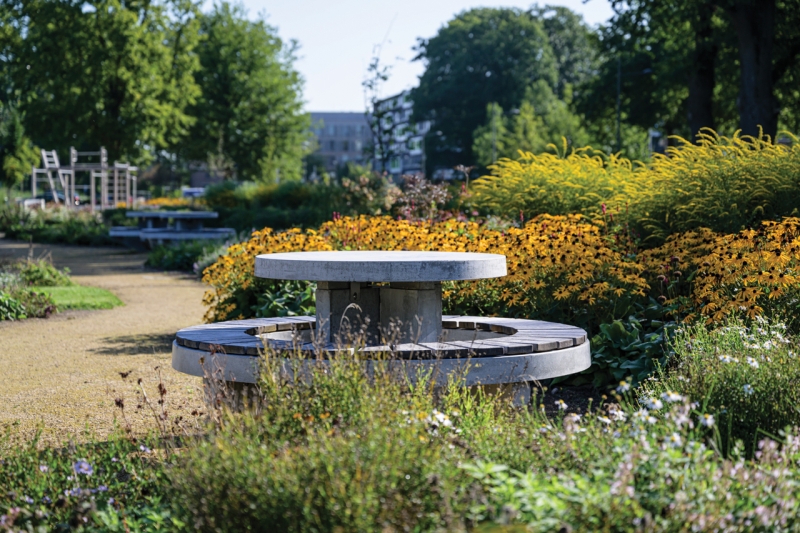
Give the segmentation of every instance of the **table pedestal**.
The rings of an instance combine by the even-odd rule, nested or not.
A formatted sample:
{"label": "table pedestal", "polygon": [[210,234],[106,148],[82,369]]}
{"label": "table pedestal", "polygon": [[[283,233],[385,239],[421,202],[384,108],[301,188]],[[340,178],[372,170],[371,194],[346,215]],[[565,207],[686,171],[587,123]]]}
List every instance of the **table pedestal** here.
{"label": "table pedestal", "polygon": [[367,345],[400,344],[422,342],[436,342],[442,335],[442,290],[440,282],[396,282],[380,285],[363,282],[319,282],[316,294],[317,333],[323,342],[346,343],[364,334]]}

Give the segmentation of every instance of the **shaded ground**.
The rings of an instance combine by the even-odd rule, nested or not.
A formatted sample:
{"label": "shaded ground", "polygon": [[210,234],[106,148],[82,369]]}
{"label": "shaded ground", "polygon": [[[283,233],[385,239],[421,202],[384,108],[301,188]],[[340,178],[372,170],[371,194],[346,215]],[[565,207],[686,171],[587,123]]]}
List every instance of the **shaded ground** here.
{"label": "shaded ground", "polygon": [[46,319],[34,319],[18,322],[0,322],[0,427],[16,426],[22,436],[32,435],[40,426],[45,441],[59,440],[88,428],[98,438],[112,431],[115,417],[122,422],[115,400],[123,397],[127,419],[138,432],[155,427],[152,414],[147,408],[135,409],[142,403],[137,391],[139,378],[149,398],[158,400],[159,371],[167,391],[167,413],[170,420],[202,409],[202,393],[199,379],[177,373],[171,369],[171,341],[177,329],[202,322],[203,308],[200,301],[205,288],[198,282],[185,276],[143,271],[144,255],[123,249],[50,245],[35,245],[0,239],[0,262],[49,253],[58,268],[68,267],[76,283],[108,289],[126,304],[115,309],[92,311],[67,311]]}
{"label": "shaded ground", "polygon": [[563,387],[557,385],[548,389],[543,397],[538,398],[539,403],[545,405],[545,412],[551,417],[559,415],[559,409],[555,402],[562,399],[567,406],[566,411],[570,413],[585,415],[591,405],[593,412],[601,402],[608,403],[615,400],[613,398],[604,400],[601,393],[591,386]]}

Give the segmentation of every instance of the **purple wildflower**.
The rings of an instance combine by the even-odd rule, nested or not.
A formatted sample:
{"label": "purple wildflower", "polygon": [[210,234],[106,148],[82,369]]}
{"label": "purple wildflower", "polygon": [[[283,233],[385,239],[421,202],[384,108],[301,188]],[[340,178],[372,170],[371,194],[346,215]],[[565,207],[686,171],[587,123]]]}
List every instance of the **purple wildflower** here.
{"label": "purple wildflower", "polygon": [[87,461],[82,459],[77,462],[73,465],[73,469],[76,474],[91,475],[93,472],[93,467]]}

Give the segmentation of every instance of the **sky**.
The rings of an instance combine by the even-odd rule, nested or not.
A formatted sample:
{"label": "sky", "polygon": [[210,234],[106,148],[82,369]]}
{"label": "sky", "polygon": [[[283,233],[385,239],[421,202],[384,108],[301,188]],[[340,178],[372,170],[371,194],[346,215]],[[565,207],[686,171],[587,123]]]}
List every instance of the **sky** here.
{"label": "sky", "polygon": [[[378,45],[382,64],[391,65],[390,78],[384,85],[381,96],[385,97],[416,86],[424,67],[422,61],[412,61],[415,54],[412,49],[419,38],[432,38],[445,23],[462,10],[478,7],[508,7],[529,8],[534,1],[486,0],[477,2],[450,0],[241,0],[252,20],[263,14],[269,24],[277,28],[280,36],[285,41],[296,40],[300,46],[295,67],[302,75],[305,81],[303,94],[307,111],[361,111],[365,109],[364,94],[361,84],[366,75],[368,64]],[[587,23],[594,26],[610,19],[612,11],[608,0],[541,0],[540,4],[562,5],[582,14]]]}

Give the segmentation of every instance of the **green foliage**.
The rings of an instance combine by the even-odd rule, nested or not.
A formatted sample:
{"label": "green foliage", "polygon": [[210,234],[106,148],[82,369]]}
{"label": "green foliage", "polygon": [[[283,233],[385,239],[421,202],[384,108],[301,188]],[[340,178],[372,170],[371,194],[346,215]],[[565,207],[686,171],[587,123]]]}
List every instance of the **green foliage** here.
{"label": "green foliage", "polygon": [[[513,158],[518,156],[520,151],[524,152],[543,153],[549,145],[566,138],[570,146],[584,146],[589,143],[589,136],[581,124],[581,118],[570,110],[569,93],[566,100],[561,100],[556,97],[552,90],[543,80],[539,80],[529,88],[524,99],[517,112],[504,117],[502,108],[494,102],[487,107],[487,123],[474,131],[473,152],[478,163],[487,166],[495,162],[500,158]],[[565,90],[570,91],[569,85]]]}
{"label": "green foliage", "polygon": [[[669,351],[668,342],[677,326],[674,322],[664,322],[669,310],[654,302],[637,316],[631,316],[624,320],[617,320],[599,325],[599,333],[591,338],[592,354],[592,367],[581,374],[592,379],[592,384],[598,388],[604,388],[626,379],[636,385],[653,374],[660,367],[666,364]],[[563,378],[571,383],[579,383],[580,377]]]}
{"label": "green foliage", "polygon": [[20,320],[28,318],[47,318],[57,310],[57,305],[53,298],[44,290],[31,286],[38,283],[43,284],[69,286],[73,284],[68,275],[68,269],[61,271],[55,269],[49,261],[44,259],[40,259],[36,261],[23,261],[0,269],[0,298],[3,302],[0,306],[0,320]]}
{"label": "green foliage", "polygon": [[196,272],[195,265],[200,258],[209,251],[218,249],[221,245],[215,242],[201,241],[181,241],[177,243],[166,245],[158,245],[149,251],[145,266],[162,270],[173,271]]}
{"label": "green foliage", "polygon": [[22,531],[143,532],[188,530],[168,506],[166,490],[167,485],[165,463],[156,457],[148,446],[155,446],[152,442],[127,438],[119,434],[112,435],[106,442],[82,444],[67,443],[62,447],[41,447],[36,439],[18,447],[9,447],[5,441],[12,433],[0,432],[0,445],[5,444],[0,465],[0,522],[7,530]]}
{"label": "green foliage", "polygon": [[105,245],[119,245],[117,241],[108,236],[108,227],[100,214],[61,208],[51,208],[44,210],[26,210],[19,206],[13,205],[0,206],[0,231],[5,232],[7,238],[52,244]]}
{"label": "green foliage", "polygon": [[199,38],[196,6],[187,0],[167,0],[163,2],[125,2],[118,0],[98,0],[90,2],[53,2],[36,0],[28,2],[3,2],[13,30],[3,43],[15,93],[19,97],[27,131],[41,145],[62,151],[62,158],[70,145],[91,147],[106,146],[111,160],[126,159],[146,163],[154,151],[172,146],[186,134],[193,120],[186,110],[199,97],[199,88],[193,76],[199,65],[195,51]]}
{"label": "green foliage", "polygon": [[531,13],[542,22],[542,26],[550,44],[558,73],[554,91],[557,97],[569,101],[571,91],[576,87],[581,87],[587,81],[595,77],[599,62],[597,39],[595,32],[588,26],[581,15],[563,6],[546,5],[542,8],[535,4],[531,9]]}
{"label": "green foliage", "polygon": [[0,290],[0,321],[7,320],[25,320],[27,317],[24,305],[3,290]]}
{"label": "green foliage", "polygon": [[[555,86],[557,78],[556,63],[541,21],[527,12],[516,9],[477,8],[462,12],[440,29],[436,36],[428,40],[420,40],[417,59],[424,61],[426,66],[418,87],[411,92],[414,105],[414,122],[436,119],[436,126],[426,142],[430,163],[451,165],[472,161],[473,132],[486,121],[486,106],[495,101],[502,109],[512,109],[520,105],[530,84],[537,80],[543,80],[551,87]],[[446,152],[458,152],[459,161],[447,161]]]}
{"label": "green foliage", "polygon": [[203,91],[190,113],[197,118],[183,149],[186,155],[197,160],[209,160],[214,168],[230,177],[267,183],[301,179],[303,157],[310,124],[309,116],[302,112],[302,79],[294,67],[296,43],[284,44],[278,36],[277,31],[263,20],[249,21],[242,7],[225,2],[214,5],[212,11],[201,16],[201,34],[203,38],[197,50],[201,66],[196,75],[196,81]]}
{"label": "green foliage", "polygon": [[749,325],[733,322],[719,330],[709,331],[699,326],[682,330],[674,341],[675,363],[669,366],[655,382],[647,382],[640,395],[656,397],[666,391],[674,391],[695,398],[703,398],[704,409],[717,418],[719,428],[716,445],[721,452],[728,456],[739,445],[749,457],[757,450],[757,443],[765,436],[776,436],[788,426],[800,426],[800,393],[796,385],[800,380],[800,358],[797,353],[794,339],[788,338],[785,325],[758,320]]}
{"label": "green foliage", "polygon": [[74,285],[69,286],[57,286],[35,287],[35,290],[49,297],[53,301],[55,306],[60,310],[82,310],[111,309],[115,307],[123,305],[122,301],[110,291],[97,287]]}
{"label": "green foliage", "polygon": [[[641,404],[626,383],[614,403],[600,406],[581,416],[563,411],[549,417],[539,405],[553,400],[534,391],[534,409],[513,409],[500,397],[461,387],[458,375],[444,388],[435,390],[426,373],[405,378],[379,357],[368,372],[359,354],[318,364],[289,355],[265,354],[258,389],[243,412],[233,413],[224,408],[232,397],[224,384],[210,381],[221,406],[209,410],[211,422],[197,439],[181,439],[181,453],[148,449],[157,443],[113,434],[106,442],[44,447],[35,441],[17,447],[0,438],[0,523],[15,530],[136,531],[374,531],[383,530],[446,531],[473,529],[480,531],[626,531],[634,528],[657,532],[681,531],[702,522],[730,531],[749,532],[756,523],[766,531],[794,531],[800,524],[800,439],[797,428],[758,437],[758,457],[747,457],[743,446],[719,447],[720,435],[729,431],[727,412],[733,421],[732,434],[745,427],[738,419],[789,407],[771,424],[796,423],[795,362],[781,361],[789,376],[778,376],[779,357],[790,357],[785,347],[763,347],[763,341],[781,342],[783,328],[760,323],[752,331],[734,327],[714,333],[702,329],[684,330],[675,345],[684,359],[696,354],[708,364],[699,369],[715,387],[692,389],[707,396],[691,396],[677,386],[691,387],[687,372],[676,366],[640,392]],[[746,407],[735,396],[716,412],[717,386],[736,388],[736,375],[761,371],[773,364],[750,398],[761,400]],[[719,354],[745,355],[751,342],[760,342],[761,368],[722,366]]]}
{"label": "green foliage", "polygon": [[0,300],[4,301],[0,305],[3,309],[0,313],[0,320],[20,320],[28,318],[47,318],[57,310],[56,304],[50,296],[44,292],[32,288],[21,286],[15,286],[0,289]]}
{"label": "green foliage", "polygon": [[257,302],[253,310],[255,317],[259,318],[293,316],[314,316],[316,312],[315,301],[316,283],[301,281],[285,281],[269,280],[263,290],[257,297]]}
{"label": "green foliage", "polygon": [[712,131],[704,130],[698,137],[698,144],[690,144],[682,139],[672,139],[677,146],[669,148],[667,154],[655,156],[648,172],[643,176],[651,185],[630,199],[631,209],[630,223],[639,225],[657,243],[672,234],[702,227],[725,233],[733,233],[756,226],[763,220],[776,220],[782,217],[799,215],[796,199],[800,193],[800,147],[795,136],[785,133],[792,143],[789,147],[766,137],[756,138],[734,136],[730,138],[719,136]]}
{"label": "green foliage", "polygon": [[209,187],[206,192],[205,200],[209,208],[220,213],[220,222],[223,226],[232,227],[240,232],[267,227],[278,229],[315,227],[332,218],[334,212],[346,215],[371,214],[385,214],[390,212],[399,195],[399,190],[386,178],[367,168],[347,167],[349,177],[341,179],[341,183],[308,182],[283,182],[279,184],[244,183],[240,184],[228,181]]}
{"label": "green foliage", "polygon": [[74,285],[72,281],[69,277],[69,269],[58,270],[48,259],[41,259],[34,261],[27,261],[19,264],[19,276],[24,283],[30,286],[47,287],[68,286]]}
{"label": "green foliage", "polygon": [[38,164],[40,156],[39,149],[34,146],[25,134],[20,115],[17,110],[9,106],[3,106],[0,110],[0,184],[10,189],[21,183],[25,177],[30,175],[30,169]]}

